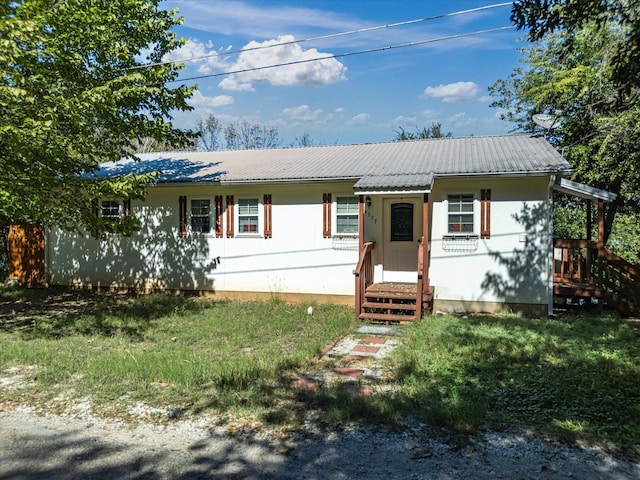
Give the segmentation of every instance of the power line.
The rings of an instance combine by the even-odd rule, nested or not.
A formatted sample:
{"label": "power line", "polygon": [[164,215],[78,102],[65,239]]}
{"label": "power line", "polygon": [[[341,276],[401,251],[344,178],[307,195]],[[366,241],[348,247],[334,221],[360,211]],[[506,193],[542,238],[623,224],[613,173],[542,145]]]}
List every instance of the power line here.
{"label": "power line", "polygon": [[327,39],[356,34],[369,32],[382,29],[398,27],[444,18],[468,14],[490,9],[512,5],[512,2],[503,2],[503,3],[488,5],[475,8],[427,17],[393,23],[334,33],[297,40],[285,41],[267,45],[262,45],[223,52],[216,52],[186,59],[172,60],[141,65],[137,65],[126,69],[131,70],[187,62],[192,62],[220,56],[227,56],[235,54],[301,43]]}
{"label": "power line", "polygon": [[400,44],[393,45],[346,53],[329,55],[307,59],[268,65],[218,73],[203,75],[181,79],[171,80],[163,83],[187,82],[200,79],[217,77],[263,70],[273,68],[308,63],[317,61],[347,57],[378,52],[395,49],[403,48],[449,40],[495,32],[515,28],[512,26],[503,26],[495,28],[465,33],[446,36]]}

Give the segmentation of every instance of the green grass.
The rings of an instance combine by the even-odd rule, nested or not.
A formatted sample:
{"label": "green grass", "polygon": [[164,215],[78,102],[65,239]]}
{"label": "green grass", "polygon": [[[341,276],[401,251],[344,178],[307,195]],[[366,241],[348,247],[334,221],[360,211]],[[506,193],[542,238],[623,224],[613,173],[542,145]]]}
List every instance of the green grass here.
{"label": "green grass", "polygon": [[[215,303],[201,299],[177,296],[153,295],[141,297],[60,293],[51,303],[58,307],[22,313],[13,293],[0,296],[0,301],[9,300],[19,310],[11,310],[5,301],[0,330],[0,373],[11,367],[36,366],[31,381],[21,388],[2,391],[3,400],[15,402],[26,401],[63,408],[70,392],[76,399],[90,396],[95,407],[122,416],[129,405],[142,401],[151,406],[167,406],[193,412],[205,411],[220,415],[251,418],[256,421],[295,422],[300,409],[287,387],[298,369],[302,368],[331,341],[344,335],[354,327],[353,310],[345,307],[315,305],[313,315],[307,315],[307,306],[293,306],[280,302]],[[71,304],[81,304],[80,312],[74,312]],[[35,303],[35,298],[22,298],[25,303]]]}
{"label": "green grass", "polygon": [[108,414],[126,416],[127,409],[140,401],[153,407],[174,409],[177,414],[206,412],[223,422],[244,422],[288,429],[300,425],[309,409],[320,412],[320,419],[329,424],[352,422],[382,423],[400,428],[424,424],[435,433],[469,435],[486,428],[502,430],[522,428],[559,440],[592,444],[630,456],[640,456],[640,323],[605,314],[561,317],[557,319],[529,319],[516,316],[432,316],[414,324],[400,327],[402,344],[386,358],[390,388],[374,396],[357,397],[341,386],[320,388],[315,394],[290,388],[291,382],[302,373],[319,369],[313,358],[325,346],[356,330],[352,308],[314,304],[314,315],[307,315],[307,306],[292,306],[276,299],[270,302],[212,302],[204,299],[165,295],[133,296],[61,291],[0,290],[0,377],[10,369],[24,377],[18,388],[0,388],[0,407],[3,403],[29,403],[51,410],[63,410],[71,401],[90,397],[95,410]]}
{"label": "green grass", "polygon": [[392,357],[397,385],[414,404],[414,414],[424,421],[458,431],[474,431],[485,426],[497,428],[523,427],[557,439],[598,444],[606,448],[636,455],[640,454],[640,344],[639,325],[609,315],[571,316],[558,319],[529,319],[512,316],[482,316],[463,318],[448,315],[429,317],[405,331],[405,343]]}

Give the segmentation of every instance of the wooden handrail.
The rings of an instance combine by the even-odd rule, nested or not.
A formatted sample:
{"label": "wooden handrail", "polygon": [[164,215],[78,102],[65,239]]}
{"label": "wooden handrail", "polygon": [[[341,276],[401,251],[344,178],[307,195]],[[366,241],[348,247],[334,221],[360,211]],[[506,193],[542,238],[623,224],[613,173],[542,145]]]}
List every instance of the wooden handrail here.
{"label": "wooden handrail", "polygon": [[416,296],[416,321],[420,320],[422,316],[422,309],[424,289],[424,247],[423,249],[424,236],[421,240],[418,250],[418,276]]}
{"label": "wooden handrail", "polygon": [[625,313],[637,313],[640,309],[640,268],[623,259],[608,249],[599,246],[597,242],[588,240],[566,239],[554,239],[554,248],[562,249],[562,257],[559,261],[554,258],[553,281],[562,282],[580,282],[593,284],[603,289],[607,292],[608,299],[612,304]]}
{"label": "wooden handrail", "polygon": [[372,251],[375,247],[375,242],[367,242],[363,244],[358,262],[354,271],[355,279],[355,308],[356,318],[359,318],[360,312],[361,314],[367,287],[373,283],[373,278]]}

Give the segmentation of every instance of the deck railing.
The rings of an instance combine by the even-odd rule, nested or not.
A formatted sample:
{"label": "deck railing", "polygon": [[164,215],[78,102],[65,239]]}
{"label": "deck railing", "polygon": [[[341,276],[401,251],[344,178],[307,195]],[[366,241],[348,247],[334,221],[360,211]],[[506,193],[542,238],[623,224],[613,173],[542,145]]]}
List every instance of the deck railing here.
{"label": "deck railing", "polygon": [[415,316],[417,321],[422,318],[422,310],[424,290],[424,249],[422,245],[424,238],[422,238],[420,246],[418,249],[418,276],[416,298],[416,312]]}
{"label": "deck railing", "polygon": [[595,272],[593,268],[597,262],[598,252],[597,242],[585,240],[567,239],[554,239],[554,248],[560,250],[560,255],[554,255],[554,281],[558,281],[590,283],[595,279]]}
{"label": "deck railing", "polygon": [[606,248],[598,248],[598,243],[594,241],[557,239],[554,242],[554,248],[561,250],[560,258],[554,257],[554,282],[587,283],[601,288],[607,292],[607,300],[624,313],[640,313],[640,267],[633,265]]}
{"label": "deck railing", "polygon": [[373,272],[372,251],[375,247],[375,242],[365,242],[360,253],[360,257],[355,270],[354,269],[355,279],[355,299],[356,303],[355,308],[356,318],[358,318],[362,312],[362,306],[364,302],[366,290],[373,282]]}

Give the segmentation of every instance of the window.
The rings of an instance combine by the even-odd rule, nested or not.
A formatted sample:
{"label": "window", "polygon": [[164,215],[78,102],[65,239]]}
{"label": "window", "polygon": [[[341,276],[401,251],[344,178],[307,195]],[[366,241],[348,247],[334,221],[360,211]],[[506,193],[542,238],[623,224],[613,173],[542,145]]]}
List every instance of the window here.
{"label": "window", "polygon": [[396,203],[391,205],[391,220],[390,224],[391,230],[391,241],[413,241],[414,221],[414,205],[411,203]]}
{"label": "window", "polygon": [[358,197],[352,196],[347,197],[336,197],[336,234],[340,235],[345,234],[358,234],[358,216],[359,208]]}
{"label": "window", "polygon": [[104,200],[101,202],[101,206],[100,213],[102,218],[113,220],[118,220],[120,217],[120,202],[113,200]]}
{"label": "window", "polygon": [[242,199],[238,199],[238,234],[257,234],[259,231],[259,202],[257,198],[246,198]]}
{"label": "window", "polygon": [[201,200],[193,199],[191,202],[191,231],[197,233],[210,233],[210,200]]}
{"label": "window", "polygon": [[457,194],[448,196],[448,234],[469,234],[474,232],[474,194]]}

